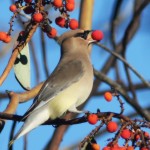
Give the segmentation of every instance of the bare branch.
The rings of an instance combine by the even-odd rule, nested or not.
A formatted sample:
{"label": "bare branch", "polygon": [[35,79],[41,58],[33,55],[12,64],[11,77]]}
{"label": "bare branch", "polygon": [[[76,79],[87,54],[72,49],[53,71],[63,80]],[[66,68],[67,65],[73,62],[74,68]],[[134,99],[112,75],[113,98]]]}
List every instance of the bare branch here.
{"label": "bare branch", "polygon": [[133,71],[140,79],[147,87],[150,87],[150,83],[145,80],[143,76],[142,78],[142,74],[141,76],[136,70],[136,69],[133,68],[123,57],[114,51],[111,50],[103,45],[99,43],[96,43],[96,45],[97,45],[104,49],[108,52],[111,53],[111,54],[119,59]]}

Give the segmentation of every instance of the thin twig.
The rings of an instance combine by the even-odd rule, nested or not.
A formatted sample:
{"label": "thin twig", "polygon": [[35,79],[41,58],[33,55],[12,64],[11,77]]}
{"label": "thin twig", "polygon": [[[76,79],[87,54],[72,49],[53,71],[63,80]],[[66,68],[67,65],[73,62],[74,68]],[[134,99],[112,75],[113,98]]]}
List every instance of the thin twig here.
{"label": "thin twig", "polygon": [[32,36],[36,30],[36,29],[38,26],[38,24],[34,24],[30,30],[28,29],[28,25],[26,28],[27,28],[26,31],[28,31],[29,30],[28,36],[27,36],[26,40],[21,43],[19,43],[13,51],[13,52],[5,69],[0,77],[0,85],[2,85],[2,84],[8,75],[11,70],[18,55],[19,51],[21,51],[30,40]]}
{"label": "thin twig", "polygon": [[[9,141],[13,138],[15,130],[16,124],[18,122],[14,121],[12,125],[10,134]],[[13,146],[12,144],[10,148],[9,146],[9,150],[13,150]]]}
{"label": "thin twig", "polygon": [[115,1],[115,6],[112,17],[111,24],[111,33],[110,31],[111,35],[111,40],[114,50],[116,46],[115,34],[115,31],[117,23],[119,11],[122,3],[123,1],[118,0],[120,1]]}
{"label": "thin twig", "polygon": [[[56,126],[65,125],[72,125],[79,124],[87,122],[87,115],[84,115],[84,116],[72,119],[67,120],[63,119],[61,119],[49,120],[42,124],[43,125],[58,125]],[[113,116],[113,118],[121,119],[126,122],[129,122],[134,124],[135,121],[126,116],[119,113],[111,112],[97,112],[99,113],[94,113],[98,116],[99,120],[103,120],[104,118],[108,119],[110,116],[110,120]],[[0,118],[10,120],[17,121],[21,122],[20,121],[24,122],[26,120],[22,120],[22,117],[24,116],[15,115],[11,114],[3,113],[0,112]],[[144,124],[140,126],[144,127],[142,126],[147,127],[145,126],[150,127],[150,123],[145,120],[137,120],[136,122],[144,123]]]}
{"label": "thin twig", "polygon": [[150,121],[149,111],[145,110],[142,109],[141,106],[136,103],[129,97],[127,92],[124,88],[114,81],[113,81],[104,74],[100,72],[98,72],[98,71],[94,69],[94,73],[95,77],[101,81],[102,81],[109,84],[109,86],[111,86],[115,88],[125,99],[143,118],[144,116],[146,120]]}

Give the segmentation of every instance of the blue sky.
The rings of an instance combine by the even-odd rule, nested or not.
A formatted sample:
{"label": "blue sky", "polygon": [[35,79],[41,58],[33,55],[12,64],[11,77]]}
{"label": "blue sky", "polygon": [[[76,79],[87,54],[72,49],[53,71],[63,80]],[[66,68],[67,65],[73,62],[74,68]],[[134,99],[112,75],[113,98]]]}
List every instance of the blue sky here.
{"label": "blue sky", "polygon": [[[150,80],[150,71],[149,67],[150,55],[150,34],[149,29],[150,22],[148,19],[150,16],[150,5],[142,13],[140,28],[132,40],[128,45],[127,50],[126,57],[129,63],[137,69],[137,71],[145,77],[145,79]],[[105,36],[101,43],[111,48],[109,39],[110,33],[110,20],[112,13],[112,9],[116,0],[109,0],[101,1],[95,0],[93,16],[93,29],[99,29],[103,31]],[[53,133],[55,129],[51,126],[41,126],[28,134],[28,150],[41,150],[49,140]],[[66,147],[71,145],[75,143],[79,143],[95,126],[86,123],[80,124],[71,126],[66,133],[61,144],[60,149],[62,150]],[[102,111],[119,111],[119,105],[115,99],[109,104],[105,101],[103,97],[93,97],[88,102],[84,109],[95,113],[98,107]],[[60,55],[60,48],[55,41],[48,39],[45,35],[46,46],[47,50],[47,58],[50,72],[54,69],[58,62]],[[119,41],[124,33],[124,30],[127,26],[132,16],[130,15],[132,11],[133,0],[128,0],[123,3],[121,10],[121,17],[124,17],[124,20],[117,29],[116,36],[117,41]],[[0,27],[0,31],[8,31],[9,27],[8,23],[12,14],[9,10],[9,7],[12,1],[0,1],[0,18],[1,22]],[[93,65],[96,69],[101,69],[110,54],[101,49],[96,46],[93,46],[91,57]],[[38,29],[33,38],[33,42],[36,42],[35,46],[36,56],[38,59],[38,65],[40,69],[40,82],[46,79],[44,71],[43,62],[41,54],[42,53],[41,48],[39,35],[39,31]],[[4,92],[6,90],[19,91],[23,91],[15,79],[13,70],[12,70],[6,80],[0,88],[0,92]],[[7,150],[7,146],[9,139],[9,134],[11,129],[12,121],[7,121],[4,129],[0,135],[0,146],[2,150]],[[12,42],[9,47],[2,43],[0,43],[0,55],[5,47],[6,55],[2,59],[0,56],[0,74],[2,73],[8,61],[12,51],[14,43]],[[150,91],[148,90],[140,90],[137,94],[139,101],[143,108],[150,105],[149,99]],[[24,104],[20,104],[18,108],[16,113],[22,116],[31,104],[31,101]],[[31,61],[31,71],[32,69],[31,78],[31,86],[33,87],[37,84],[35,78],[36,75],[33,62]],[[103,138],[99,137],[97,141],[102,147],[106,145],[108,136],[112,138],[113,134],[105,134]],[[13,28],[14,29],[13,36],[13,40],[15,41],[17,35],[22,29],[16,21]],[[15,150],[19,150],[23,149],[23,138],[21,138],[15,142],[14,147]],[[70,13],[71,17],[77,19],[79,14],[79,5],[78,0],[76,0],[77,4],[77,8],[74,12]],[[126,84],[127,80],[125,76],[123,67],[122,62],[119,62],[121,77]],[[134,109],[124,101],[125,103],[125,116],[132,112],[134,112]],[[4,110],[8,103],[8,100],[3,100],[0,104],[0,111]],[[107,84],[103,83],[99,89],[100,90],[107,89],[111,88]],[[131,72],[134,83],[142,82]],[[60,34],[68,30],[56,27],[54,23],[52,25],[57,28],[59,34]],[[114,72],[112,69],[108,74],[108,78],[114,79]],[[53,20],[55,16],[59,13],[51,11]],[[16,133],[22,124],[23,123],[17,123]],[[33,59],[32,53],[31,55],[31,60]]]}

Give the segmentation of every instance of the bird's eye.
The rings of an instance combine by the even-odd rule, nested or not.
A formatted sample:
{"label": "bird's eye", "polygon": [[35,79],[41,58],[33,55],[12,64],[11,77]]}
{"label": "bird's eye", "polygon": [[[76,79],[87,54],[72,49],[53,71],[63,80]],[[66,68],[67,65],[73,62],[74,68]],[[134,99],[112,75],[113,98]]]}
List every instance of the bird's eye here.
{"label": "bird's eye", "polygon": [[84,39],[87,39],[88,34],[92,31],[89,30],[86,30],[82,33],[78,33],[77,32],[76,37],[80,37]]}

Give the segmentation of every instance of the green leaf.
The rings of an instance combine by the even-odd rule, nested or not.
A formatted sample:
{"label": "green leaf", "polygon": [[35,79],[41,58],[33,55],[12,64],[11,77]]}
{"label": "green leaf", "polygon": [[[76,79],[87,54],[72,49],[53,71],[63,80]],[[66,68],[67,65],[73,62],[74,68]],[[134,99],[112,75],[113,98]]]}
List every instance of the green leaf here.
{"label": "green leaf", "polygon": [[20,85],[25,89],[28,90],[30,89],[30,75],[31,77],[30,72],[30,60],[29,47],[27,43],[26,45],[23,49],[18,55],[14,64],[14,68],[15,76]]}

